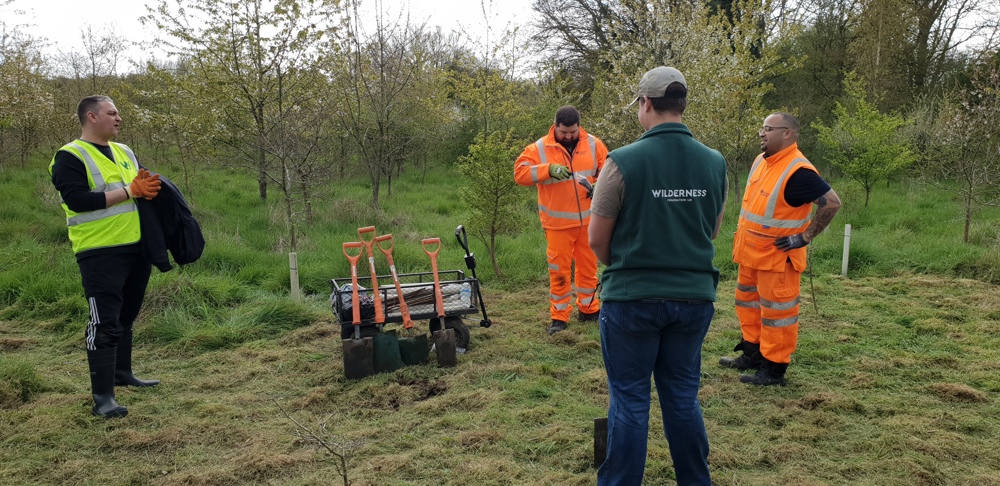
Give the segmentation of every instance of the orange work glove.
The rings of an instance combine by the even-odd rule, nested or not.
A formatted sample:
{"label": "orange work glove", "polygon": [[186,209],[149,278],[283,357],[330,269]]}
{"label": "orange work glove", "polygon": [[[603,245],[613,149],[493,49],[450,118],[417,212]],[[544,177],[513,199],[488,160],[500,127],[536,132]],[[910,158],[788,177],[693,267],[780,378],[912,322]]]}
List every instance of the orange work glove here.
{"label": "orange work glove", "polygon": [[161,187],[161,183],[159,174],[150,175],[149,171],[143,168],[139,170],[138,174],[130,184],[126,187],[126,191],[130,198],[137,198],[142,197],[149,200],[155,197],[158,193]]}

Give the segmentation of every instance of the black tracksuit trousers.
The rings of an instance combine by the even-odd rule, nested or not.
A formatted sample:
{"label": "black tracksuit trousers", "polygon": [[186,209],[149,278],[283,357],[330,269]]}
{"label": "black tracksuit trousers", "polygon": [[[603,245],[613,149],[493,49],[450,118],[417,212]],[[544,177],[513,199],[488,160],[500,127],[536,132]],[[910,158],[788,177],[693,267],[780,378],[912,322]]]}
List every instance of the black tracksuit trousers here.
{"label": "black tracksuit trousers", "polygon": [[78,259],[84,291],[88,302],[90,317],[85,332],[86,349],[91,351],[116,347],[124,331],[131,330],[142,305],[151,270],[151,266],[138,250],[133,252],[91,255]]}

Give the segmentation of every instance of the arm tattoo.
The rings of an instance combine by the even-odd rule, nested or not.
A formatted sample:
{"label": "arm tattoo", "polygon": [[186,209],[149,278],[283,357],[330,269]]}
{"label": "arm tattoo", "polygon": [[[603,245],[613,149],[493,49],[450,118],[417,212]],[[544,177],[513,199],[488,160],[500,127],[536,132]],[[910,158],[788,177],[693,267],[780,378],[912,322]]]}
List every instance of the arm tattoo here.
{"label": "arm tattoo", "polygon": [[804,233],[808,236],[808,241],[812,241],[812,239],[828,227],[837,212],[837,209],[831,209],[821,206],[817,210],[812,222],[811,223]]}

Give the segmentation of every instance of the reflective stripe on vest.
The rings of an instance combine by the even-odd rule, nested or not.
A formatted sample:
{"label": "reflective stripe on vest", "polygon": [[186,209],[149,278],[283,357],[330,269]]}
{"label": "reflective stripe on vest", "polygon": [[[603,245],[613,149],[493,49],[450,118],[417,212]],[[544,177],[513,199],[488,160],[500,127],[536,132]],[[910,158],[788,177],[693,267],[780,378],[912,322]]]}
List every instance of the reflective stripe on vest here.
{"label": "reflective stripe on vest", "polygon": [[[597,160],[596,157],[596,139],[592,136],[587,136],[588,142],[591,155],[591,159],[594,163],[595,169],[576,172],[574,173],[585,176],[591,176],[596,175]],[[540,164],[548,164],[545,149],[544,138],[541,138],[536,141],[536,145],[539,155]],[[532,167],[531,177],[534,183],[539,183],[537,172],[537,167]],[[545,184],[550,184],[564,182],[571,179],[560,180],[550,179],[540,183]]]}
{"label": "reflective stripe on vest", "polygon": [[[776,209],[783,185],[791,170],[797,163],[802,162],[808,163],[807,159],[797,158],[788,164],[784,171],[778,179],[769,197],[764,214],[760,215],[749,212],[745,208],[741,208],[740,217],[757,224],[768,227],[783,228],[798,228],[808,223],[811,218],[809,217],[797,220],[786,220],[773,218]],[[748,176],[748,186],[751,177],[764,157],[759,157],[754,163]]]}
{"label": "reflective stripe on vest", "polygon": [[567,212],[550,210],[543,205],[539,205],[538,208],[539,212],[546,214],[551,217],[558,218],[569,219],[573,219],[586,218],[591,216],[591,210],[586,210],[582,212]]}

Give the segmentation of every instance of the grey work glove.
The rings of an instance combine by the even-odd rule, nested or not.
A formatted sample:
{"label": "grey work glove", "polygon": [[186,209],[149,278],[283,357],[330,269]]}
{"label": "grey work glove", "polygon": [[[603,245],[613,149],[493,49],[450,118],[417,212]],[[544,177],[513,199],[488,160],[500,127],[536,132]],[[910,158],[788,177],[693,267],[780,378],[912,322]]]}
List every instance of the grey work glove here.
{"label": "grey work glove", "polygon": [[558,164],[549,164],[549,174],[551,178],[558,180],[564,180],[568,178],[572,175],[569,169],[565,166]]}
{"label": "grey work glove", "polygon": [[775,240],[775,247],[788,253],[788,251],[806,246],[808,243],[804,238],[803,233],[793,234],[794,235],[780,237]]}

